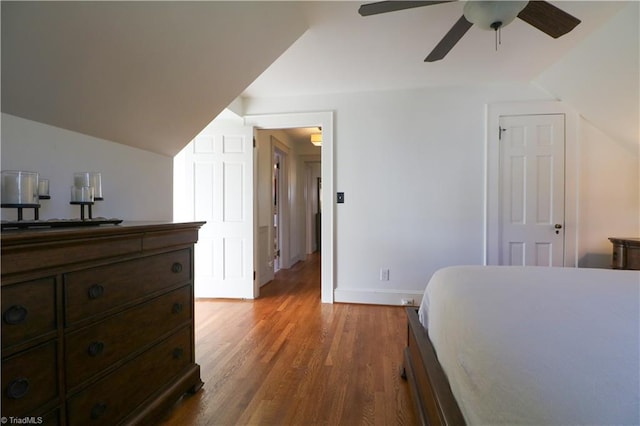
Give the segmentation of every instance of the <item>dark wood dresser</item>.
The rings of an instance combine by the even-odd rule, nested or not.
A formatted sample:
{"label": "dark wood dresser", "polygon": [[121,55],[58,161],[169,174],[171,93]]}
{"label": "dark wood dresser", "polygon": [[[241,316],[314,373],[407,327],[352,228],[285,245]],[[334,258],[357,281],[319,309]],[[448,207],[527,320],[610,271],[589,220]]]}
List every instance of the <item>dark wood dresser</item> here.
{"label": "dark wood dresser", "polygon": [[611,237],[609,239],[613,245],[612,262],[612,268],[617,269],[625,269],[640,270],[640,238],[619,238]]}
{"label": "dark wood dresser", "polygon": [[182,223],[125,223],[120,225],[5,231],[1,235],[1,276],[2,417],[34,417],[46,425],[93,425],[146,424],[171,406],[186,392],[196,392],[202,385],[199,365],[195,363],[194,342],[194,304],[193,281],[194,247],[202,222]]}

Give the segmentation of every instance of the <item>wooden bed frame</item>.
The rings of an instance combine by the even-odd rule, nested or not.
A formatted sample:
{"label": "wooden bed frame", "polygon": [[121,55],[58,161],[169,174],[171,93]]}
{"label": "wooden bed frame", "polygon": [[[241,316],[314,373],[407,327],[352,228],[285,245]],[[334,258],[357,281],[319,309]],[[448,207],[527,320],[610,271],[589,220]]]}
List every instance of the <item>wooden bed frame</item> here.
{"label": "wooden bed frame", "polygon": [[401,376],[408,381],[417,415],[420,424],[432,426],[447,425],[466,425],[465,421],[463,416],[452,392],[447,378],[438,360],[433,346],[426,331],[420,322],[418,316],[418,308],[410,307],[406,309],[408,327],[407,346],[404,351],[404,362]]}

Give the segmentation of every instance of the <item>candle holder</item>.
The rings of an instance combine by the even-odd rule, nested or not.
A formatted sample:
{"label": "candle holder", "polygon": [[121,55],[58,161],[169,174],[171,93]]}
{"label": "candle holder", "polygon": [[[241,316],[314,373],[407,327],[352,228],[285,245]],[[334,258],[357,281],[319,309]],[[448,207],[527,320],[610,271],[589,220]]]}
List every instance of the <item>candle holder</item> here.
{"label": "candle holder", "polygon": [[49,191],[49,180],[47,179],[39,179],[38,184],[38,198],[41,200],[47,200],[51,199]]}
{"label": "candle holder", "polygon": [[[83,220],[92,219],[92,207],[94,203],[92,202],[77,202],[71,201],[70,204],[73,205],[79,205],[80,207],[80,220],[85,221]],[[88,208],[88,217],[85,216],[85,206],[89,207]]]}
{"label": "candle holder", "polygon": [[1,208],[13,208],[17,209],[17,221],[23,221],[23,209],[34,209],[34,220],[39,220],[39,207],[40,207],[38,195],[38,173],[36,172],[7,170],[1,172],[1,191],[2,189],[1,204]]}
{"label": "candle holder", "polygon": [[40,204],[16,204],[2,203],[1,206],[3,208],[17,208],[17,220],[22,222],[23,218],[23,209],[34,209],[34,220],[39,220],[39,212]]}
{"label": "candle holder", "polygon": [[74,172],[74,185],[77,187],[83,187],[88,186],[94,188],[94,201],[102,201],[103,199],[101,180],[101,172]]}
{"label": "candle holder", "polygon": [[[68,219],[58,219],[40,220],[39,215],[40,201],[52,199],[49,192],[49,179],[39,179],[39,174],[34,172],[8,170],[1,172],[1,208],[17,208],[17,220],[0,220],[0,229],[5,230],[40,228],[74,227],[79,226],[93,226],[109,224],[117,225],[121,223],[123,219],[98,217],[94,218],[92,209],[95,202],[103,200],[102,194],[101,173],[95,172],[74,172],[73,186],[70,187],[70,204],[80,206],[80,218]],[[34,219],[24,218],[24,209],[34,209]]]}
{"label": "candle holder", "polygon": [[83,221],[87,219],[85,216],[85,206],[87,206],[88,214],[88,219],[92,219],[92,207],[94,203],[94,188],[91,186],[70,186],[71,194],[71,198],[70,205],[80,205],[80,213],[81,215],[80,220]]}

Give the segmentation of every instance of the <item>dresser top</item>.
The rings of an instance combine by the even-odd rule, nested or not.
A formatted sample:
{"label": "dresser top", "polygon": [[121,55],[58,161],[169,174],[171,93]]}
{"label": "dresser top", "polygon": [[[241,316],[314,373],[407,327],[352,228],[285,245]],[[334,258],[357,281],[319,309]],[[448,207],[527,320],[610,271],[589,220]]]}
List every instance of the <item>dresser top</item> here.
{"label": "dresser top", "polygon": [[613,243],[622,244],[632,246],[640,246],[640,238],[626,238],[610,237],[609,240]]}
{"label": "dresser top", "polygon": [[207,222],[180,222],[158,221],[126,221],[116,225],[110,224],[87,226],[46,228],[16,229],[3,230],[0,234],[0,240],[3,246],[17,244],[27,244],[31,242],[39,242],[94,237],[103,237],[150,232],[169,231],[173,231],[181,229],[198,229]]}
{"label": "dresser top", "polygon": [[122,259],[143,254],[193,245],[198,240],[198,230],[206,222],[123,222],[117,225],[103,225],[62,228],[47,228],[16,230],[5,230],[0,235],[2,261],[1,265],[2,277],[6,278],[9,274],[26,273],[38,273],[49,268],[62,268],[68,265],[107,259]]}

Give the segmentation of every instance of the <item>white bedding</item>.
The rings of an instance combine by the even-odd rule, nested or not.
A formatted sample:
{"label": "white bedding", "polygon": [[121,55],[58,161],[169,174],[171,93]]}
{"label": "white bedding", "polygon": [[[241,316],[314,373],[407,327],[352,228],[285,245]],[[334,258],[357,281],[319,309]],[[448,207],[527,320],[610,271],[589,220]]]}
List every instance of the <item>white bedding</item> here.
{"label": "white bedding", "polygon": [[436,272],[428,283],[419,312],[421,323],[425,326],[467,423],[474,425],[516,424],[559,425],[601,425],[640,424],[640,271],[593,269],[492,266],[463,266],[446,268]]}

